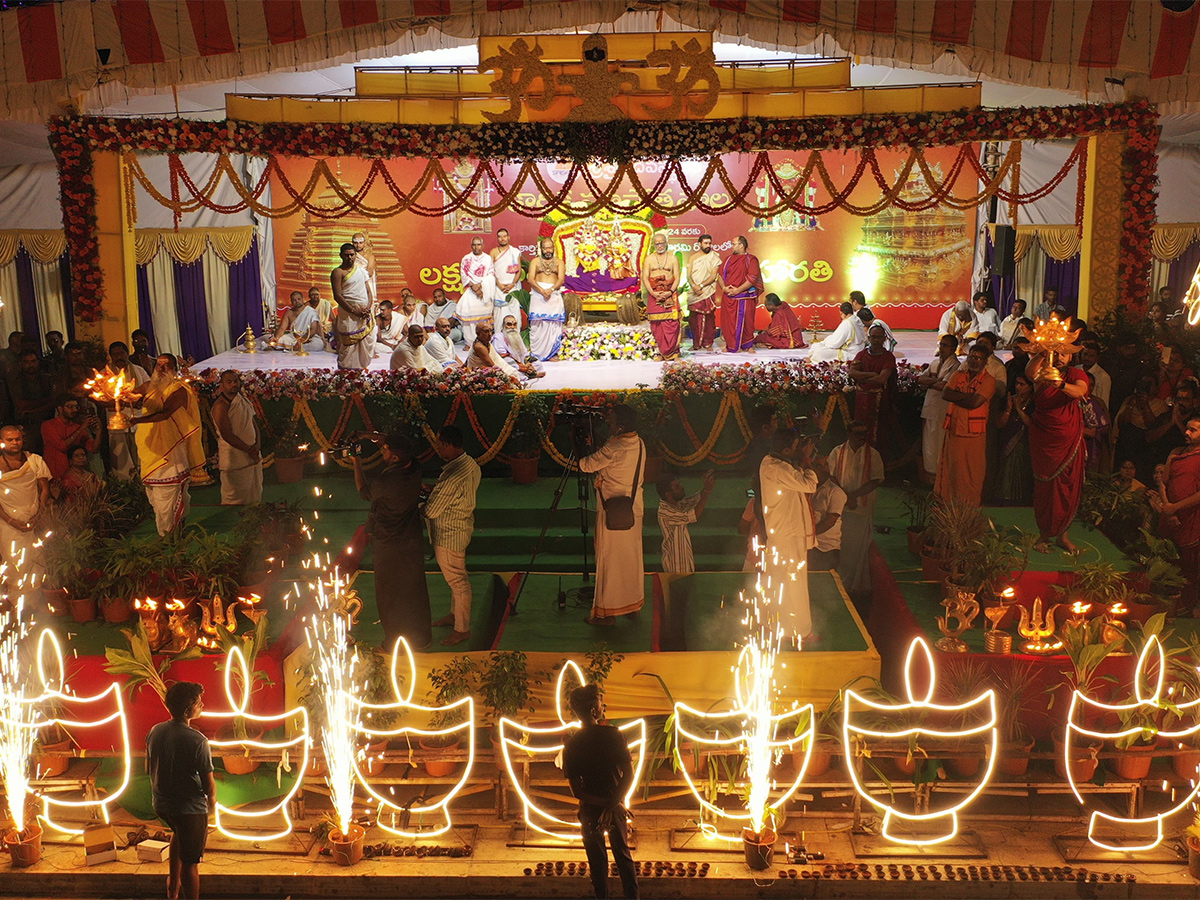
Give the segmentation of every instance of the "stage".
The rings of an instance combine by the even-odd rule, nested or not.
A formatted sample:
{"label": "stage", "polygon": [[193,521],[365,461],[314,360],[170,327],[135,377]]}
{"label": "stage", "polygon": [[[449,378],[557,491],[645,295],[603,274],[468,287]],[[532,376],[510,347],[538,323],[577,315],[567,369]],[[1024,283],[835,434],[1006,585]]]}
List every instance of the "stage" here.
{"label": "stage", "polygon": [[[641,360],[595,360],[591,361],[553,361],[544,363],[545,377],[528,382],[527,388],[542,391],[579,390],[629,390],[660,387],[665,363]],[[192,366],[193,371],[216,370],[263,371],[336,370],[336,355],[331,352],[317,352],[302,356],[280,351],[263,351],[248,353],[234,349],[200,361]],[[687,352],[690,341],[685,340],[683,360],[704,365],[732,365],[806,359],[810,352],[809,348],[793,350],[759,350],[753,354],[729,354],[722,352]],[[933,331],[900,331],[895,333],[899,343],[894,351],[897,359],[923,365],[936,355],[937,334]],[[378,352],[369,369],[379,372],[388,368],[390,354]]]}

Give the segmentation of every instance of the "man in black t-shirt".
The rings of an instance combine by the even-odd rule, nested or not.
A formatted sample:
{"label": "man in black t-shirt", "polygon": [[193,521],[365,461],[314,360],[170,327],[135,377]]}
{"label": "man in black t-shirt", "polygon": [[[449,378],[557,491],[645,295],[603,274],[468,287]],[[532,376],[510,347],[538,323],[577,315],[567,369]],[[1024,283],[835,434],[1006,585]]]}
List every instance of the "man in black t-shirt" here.
{"label": "man in black t-shirt", "polygon": [[567,740],[564,751],[563,770],[574,796],[578,799],[582,838],[596,898],[608,898],[607,877],[609,867],[605,841],[605,831],[620,875],[625,898],[639,897],[635,866],[627,842],[628,813],[623,804],[634,778],[632,761],[625,736],[614,726],[601,724],[603,717],[602,695],[594,683],[573,690],[570,697],[571,708],[581,721],[581,730]]}
{"label": "man in black t-shirt", "polygon": [[190,682],[176,682],[166,692],[165,703],[173,719],[153,726],[146,739],[147,768],[151,783],[154,811],[172,830],[167,897],[176,900],[181,896],[190,900],[199,896],[199,863],[203,856],[207,835],[208,815],[215,801],[215,783],[209,743],[202,733],[190,727],[190,721],[201,714],[203,686]]}

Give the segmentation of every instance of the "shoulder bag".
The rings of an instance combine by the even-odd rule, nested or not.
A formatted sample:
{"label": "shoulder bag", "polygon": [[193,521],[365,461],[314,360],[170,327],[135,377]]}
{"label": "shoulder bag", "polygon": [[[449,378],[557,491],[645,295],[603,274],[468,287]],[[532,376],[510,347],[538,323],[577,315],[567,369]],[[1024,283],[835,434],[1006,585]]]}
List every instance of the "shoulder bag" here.
{"label": "shoulder bag", "polygon": [[635,525],[634,502],[641,475],[643,445],[639,436],[639,453],[630,496],[601,497],[605,515],[605,529],[609,531],[624,531],[631,530]]}

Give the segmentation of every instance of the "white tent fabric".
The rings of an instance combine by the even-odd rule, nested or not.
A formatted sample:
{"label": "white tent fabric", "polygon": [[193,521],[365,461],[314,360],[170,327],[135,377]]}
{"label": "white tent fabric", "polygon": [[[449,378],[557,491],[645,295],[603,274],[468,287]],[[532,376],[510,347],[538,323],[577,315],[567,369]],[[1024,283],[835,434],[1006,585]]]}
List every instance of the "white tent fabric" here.
{"label": "white tent fabric", "polygon": [[[140,184],[135,183],[135,196],[137,215],[137,227],[167,229],[176,227],[171,211],[154,200]],[[249,211],[226,215],[209,209],[201,209],[182,217],[180,227],[186,228],[246,226],[254,223]],[[171,196],[168,157],[162,155],[138,154],[138,161],[157,191],[166,196]],[[198,184],[206,183],[217,166],[218,155],[202,153],[188,153],[181,156],[186,172]],[[222,179],[213,200],[218,204],[235,205],[239,199],[236,191],[227,179]],[[230,156],[230,161],[236,171],[245,172],[246,164],[242,154]],[[57,200],[57,186],[54,193]]]}
{"label": "white tent fabric", "polygon": [[158,352],[181,354],[182,350],[180,339],[174,280],[174,261],[167,253],[158,253],[147,266],[147,274],[154,335]]}
{"label": "white tent fabric", "polygon": [[68,335],[65,312],[62,279],[62,271],[57,261],[48,264],[32,260],[31,265],[35,300],[38,316],[39,331],[43,336],[49,331],[58,331],[64,335]]}
{"label": "white tent fabric", "polygon": [[63,225],[59,195],[59,184],[57,170],[53,163],[32,164],[0,168],[0,222],[6,223],[5,227],[30,230],[62,229]]}
{"label": "white tent fabric", "polygon": [[230,291],[229,264],[220,258],[210,246],[201,257],[203,267],[210,342],[214,355],[231,348],[229,317],[230,313]]}
{"label": "white tent fabric", "polygon": [[[264,313],[264,322],[274,322],[274,314],[277,285],[276,281],[273,233],[273,219],[260,217],[251,212],[251,217],[256,229],[260,259],[260,274]],[[261,178],[266,166],[266,160],[258,157],[243,156],[243,180],[248,184],[256,184]],[[271,203],[271,187],[269,183],[263,196],[266,203]]]}

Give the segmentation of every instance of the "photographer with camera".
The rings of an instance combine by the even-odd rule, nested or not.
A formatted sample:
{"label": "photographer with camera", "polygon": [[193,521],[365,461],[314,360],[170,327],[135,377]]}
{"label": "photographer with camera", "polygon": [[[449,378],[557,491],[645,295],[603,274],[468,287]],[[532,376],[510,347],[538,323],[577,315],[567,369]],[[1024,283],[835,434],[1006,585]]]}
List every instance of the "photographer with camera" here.
{"label": "photographer with camera", "polygon": [[637,432],[637,413],[631,406],[621,404],[613,408],[608,415],[610,437],[600,449],[580,459],[579,467],[582,472],[595,473],[595,490],[599,501],[595,539],[596,585],[592,614],[585,620],[592,625],[613,625],[616,616],[638,612],[644,604],[644,571],[642,531],[645,447]]}
{"label": "photographer with camera", "polygon": [[409,442],[396,431],[385,435],[374,433],[359,436],[380,445],[384,469],[368,481],[361,462],[362,444],[356,442],[351,453],[356,487],[363,498],[371,503],[366,527],[374,546],[376,600],[384,633],[383,649],[390,651],[399,636],[404,636],[413,649],[424,649],[432,643],[431,611],[424,568],[425,549],[420,508],[422,485],[419,465],[415,462]]}

